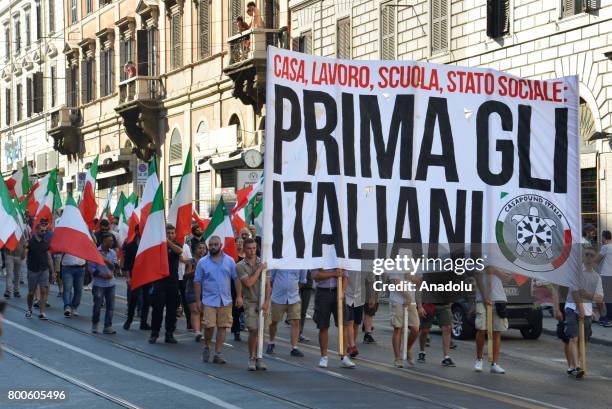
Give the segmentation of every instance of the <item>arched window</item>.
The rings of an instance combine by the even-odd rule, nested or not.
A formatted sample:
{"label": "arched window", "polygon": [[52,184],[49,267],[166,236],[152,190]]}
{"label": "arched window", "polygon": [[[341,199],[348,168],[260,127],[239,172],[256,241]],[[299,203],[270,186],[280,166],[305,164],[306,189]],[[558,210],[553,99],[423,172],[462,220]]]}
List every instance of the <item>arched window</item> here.
{"label": "arched window", "polygon": [[579,131],[581,136],[581,139],[584,145],[590,145],[594,143],[588,139],[590,138],[596,130],[595,125],[595,121],[592,113],[587,103],[584,99],[580,98],[579,111],[579,121],[580,127]]}
{"label": "arched window", "polygon": [[196,135],[195,145],[200,152],[208,149],[209,142],[208,138],[209,134],[208,123],[204,120],[199,123],[197,128]]}
{"label": "arched window", "polygon": [[230,118],[229,123],[230,127],[232,125],[236,125],[236,142],[237,146],[243,145],[242,144],[243,137],[242,133],[242,129],[241,125],[240,120],[236,114],[233,114]]}
{"label": "arched window", "polygon": [[169,158],[169,163],[180,162],[182,161],[182,142],[181,138],[180,133],[176,127],[172,133],[170,141]]}

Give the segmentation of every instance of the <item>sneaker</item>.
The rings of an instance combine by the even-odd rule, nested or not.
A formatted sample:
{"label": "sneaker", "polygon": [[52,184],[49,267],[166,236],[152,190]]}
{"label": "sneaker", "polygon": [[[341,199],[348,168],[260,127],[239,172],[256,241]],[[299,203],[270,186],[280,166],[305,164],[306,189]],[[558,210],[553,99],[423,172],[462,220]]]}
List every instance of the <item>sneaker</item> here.
{"label": "sneaker", "polygon": [[166,334],[165,339],[165,343],[173,344],[177,344],[179,342],[174,338],[173,334]]}
{"label": "sneaker", "polygon": [[310,342],[310,338],[307,337],[301,334],[300,333],[299,340],[297,340],[301,343],[305,343]]}
{"label": "sneaker", "polygon": [[70,308],[66,307],[64,311],[64,315],[66,318],[70,318],[72,314]]}
{"label": "sneaker", "polygon": [[482,372],[483,368],[483,361],[482,359],[478,359],[475,361],[474,370],[477,372]]}
{"label": "sneaker", "polygon": [[328,366],[328,358],[327,356],[323,356],[322,358],[321,356],[318,366],[321,368],[327,368]]}
{"label": "sneaker", "polygon": [[79,316],[78,310],[76,308],[72,308],[71,311],[72,316],[77,317]]}
{"label": "sneaker", "polygon": [[271,355],[275,354],[274,353],[275,344],[274,343],[270,343],[267,345],[266,354]]}
{"label": "sneaker", "polygon": [[403,368],[403,361],[400,359],[395,359],[394,362],[394,366],[397,368]]}
{"label": "sneaker", "polygon": [[371,333],[366,333],[365,335],[364,333],[363,342],[365,344],[371,344],[376,343],[375,339],[372,337]]}
{"label": "sneaker", "polygon": [[48,319],[45,313],[40,313],[42,314],[39,314],[38,318],[41,320],[48,320]]}
{"label": "sneaker", "polygon": [[103,331],[104,334],[110,334],[108,335],[116,334],[116,330],[113,327],[109,326],[104,328]]}
{"label": "sneaker", "polygon": [[37,309],[39,309],[39,303],[36,299],[33,304],[33,307]]}
{"label": "sneaker", "polygon": [[264,359],[256,359],[256,369],[259,370],[267,370],[267,367],[263,360]]}
{"label": "sneaker", "polygon": [[612,327],[612,321],[605,321],[603,325],[603,327],[609,328]]}
{"label": "sneaker", "polygon": [[92,324],[92,327],[91,332],[95,334],[99,333],[98,332],[98,324]]}
{"label": "sneaker", "polygon": [[256,359],[254,358],[249,358],[248,365],[248,370],[251,371],[255,371],[257,369],[256,366]]}
{"label": "sneaker", "polygon": [[195,342],[197,343],[201,342],[202,336],[202,334],[197,334],[195,337]]}
{"label": "sneaker", "polygon": [[32,310],[27,310],[25,314],[25,317],[29,319],[33,318],[32,317]]}
{"label": "sneaker", "polygon": [[566,371],[567,375],[573,375],[573,373],[575,370],[575,368],[568,368]]}
{"label": "sneaker", "polygon": [[304,354],[297,348],[292,348],[290,355],[294,357],[304,357]]}
{"label": "sneaker", "polygon": [[226,362],[226,361],[222,355],[221,353],[215,353],[214,357],[212,362],[216,364],[225,364]]}
{"label": "sneaker", "polygon": [[491,373],[498,374],[505,374],[505,370],[500,366],[496,363],[493,363],[491,366],[490,371]]}
{"label": "sneaker", "polygon": [[453,367],[457,366],[455,364],[450,357],[449,357],[442,359],[441,365],[445,367]]}
{"label": "sneaker", "polygon": [[418,363],[425,363],[426,361],[426,353],[422,352],[419,352],[417,360]]}
{"label": "sneaker", "polygon": [[581,379],[584,376],[585,372],[581,368],[577,367],[578,368],[575,368],[573,372],[573,377],[574,375],[577,379]]}
{"label": "sneaker", "polygon": [[355,368],[355,365],[347,354],[342,358],[341,363],[341,367],[344,368],[352,369]]}
{"label": "sneaker", "polygon": [[10,292],[6,291],[5,290],[4,297],[8,299],[9,299],[11,295],[10,296]]}
{"label": "sneaker", "polygon": [[21,296],[19,291],[15,291],[13,294],[14,297],[16,298],[20,298]]}
{"label": "sneaker", "polygon": [[208,346],[205,346],[202,353],[202,361],[206,363],[209,361],[210,355],[210,350]]}
{"label": "sneaker", "polygon": [[358,356],[359,352],[356,346],[352,346],[354,347],[349,347],[347,351],[347,354],[350,355],[351,358],[354,358]]}

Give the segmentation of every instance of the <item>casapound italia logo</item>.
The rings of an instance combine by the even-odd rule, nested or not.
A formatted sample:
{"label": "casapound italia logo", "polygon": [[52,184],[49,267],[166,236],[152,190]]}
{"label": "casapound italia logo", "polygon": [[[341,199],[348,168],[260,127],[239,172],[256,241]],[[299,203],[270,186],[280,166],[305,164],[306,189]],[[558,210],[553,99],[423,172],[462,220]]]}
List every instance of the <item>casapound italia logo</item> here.
{"label": "casapound italia logo", "polygon": [[530,271],[551,271],[563,265],[569,256],[572,242],[571,229],[565,216],[554,203],[538,195],[526,194],[514,198],[505,203],[500,212],[496,224],[496,239],[501,251],[508,260],[520,268]]}

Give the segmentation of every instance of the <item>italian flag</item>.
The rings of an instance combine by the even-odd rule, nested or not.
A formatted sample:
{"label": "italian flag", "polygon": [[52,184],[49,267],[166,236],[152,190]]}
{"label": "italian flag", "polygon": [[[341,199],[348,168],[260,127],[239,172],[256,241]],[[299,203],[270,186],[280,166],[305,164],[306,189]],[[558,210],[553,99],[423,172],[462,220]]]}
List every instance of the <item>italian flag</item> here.
{"label": "italian flag", "polygon": [[111,206],[110,202],[113,195],[114,189],[114,187],[112,187],[110,192],[107,198],[107,200],[103,209],[99,216],[98,221],[98,226],[95,227],[99,229],[99,225],[102,220],[107,220],[112,223],[113,219],[113,215],[110,210]]}
{"label": "italian flag", "polygon": [[87,226],[77,205],[72,196],[68,196],[63,213],[56,223],[50,243],[50,251],[54,253],[64,253],[72,255],[103,266],[104,262],[90,234]]}
{"label": "italian flag", "polygon": [[200,217],[198,213],[197,213],[194,208],[192,214],[193,221],[195,221],[203,232],[206,231],[207,227],[210,223],[210,219],[204,219]]}
{"label": "italian flag", "polygon": [[53,213],[56,209],[61,208],[61,202],[57,186],[57,169],[54,169],[50,172],[47,184],[47,191],[35,214],[34,226],[38,224],[43,218],[47,219],[50,224],[53,222]]}
{"label": "italian flag", "polygon": [[18,216],[9,191],[4,179],[0,178],[0,248],[5,247],[12,251],[16,248],[22,235],[22,229],[18,221]]}
{"label": "italian flag", "polygon": [[133,192],[128,199],[124,212],[127,219],[128,231],[126,239],[127,243],[130,243],[135,237],[135,228],[138,224],[140,219],[140,209],[138,203],[137,196]]}
{"label": "italian flag", "polygon": [[12,198],[16,197],[20,201],[22,201],[28,193],[30,188],[29,173],[27,163],[22,168],[16,171],[6,182],[6,184],[10,192]]}
{"label": "italian flag", "polygon": [[237,233],[240,233],[243,227],[248,227],[248,222],[254,206],[258,193],[263,191],[263,175],[256,184],[250,185],[242,189],[237,192],[237,201],[235,207],[231,210],[232,219],[232,223]]}
{"label": "italian flag", "polygon": [[114,211],[113,212],[113,216],[115,219],[119,219],[120,215],[120,213],[124,208],[127,201],[127,198],[123,192],[122,193],[121,191],[120,196]]}
{"label": "italian flag", "polygon": [[139,215],[140,219],[139,228],[141,233],[143,233],[153,202],[160,184],[157,173],[155,154],[149,164],[148,171],[148,176],[143,193],[142,199],[140,205],[140,210]]}
{"label": "italian flag", "polygon": [[34,216],[37,212],[39,208],[41,203],[44,199],[48,189],[48,185],[52,172],[37,180],[32,187],[28,195],[26,207],[30,215]]}
{"label": "italian flag", "polygon": [[167,251],[164,209],[163,187],[160,183],[151,205],[147,223],[144,228],[137,252],[132,272],[131,288],[132,290],[141,286],[169,276],[168,256]]}
{"label": "italian flag", "polygon": [[238,258],[236,243],[229,215],[225,207],[222,196],[215,209],[209,224],[204,234],[204,236],[208,244],[210,237],[217,236],[221,239],[222,247],[224,252],[235,260]]}
{"label": "italian flag", "polygon": [[263,230],[263,197],[262,199],[258,201],[255,205],[253,209],[253,214],[254,224],[256,228],[256,234],[260,234]]}
{"label": "italian flag", "polygon": [[192,214],[193,209],[192,202],[193,195],[192,186],[193,177],[192,164],[191,149],[189,149],[183,173],[176,193],[173,201],[170,207],[168,217],[168,223],[176,227],[176,240],[180,243],[184,243],[185,236],[190,235]]}
{"label": "italian flag", "polygon": [[78,206],[85,221],[90,229],[94,228],[94,222],[98,209],[95,193],[95,189],[98,169],[98,160],[99,156],[97,155],[86,174],[85,184],[81,193],[81,197]]}

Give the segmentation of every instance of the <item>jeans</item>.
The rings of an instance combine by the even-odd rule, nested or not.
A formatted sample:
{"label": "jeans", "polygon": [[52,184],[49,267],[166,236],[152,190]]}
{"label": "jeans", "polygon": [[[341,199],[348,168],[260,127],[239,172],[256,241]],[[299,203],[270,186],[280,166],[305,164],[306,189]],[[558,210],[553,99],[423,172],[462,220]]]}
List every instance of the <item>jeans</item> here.
{"label": "jeans", "polygon": [[92,291],[94,302],[92,320],[93,325],[98,324],[100,317],[100,310],[104,299],[105,304],[105,312],[104,327],[107,328],[112,326],[112,321],[114,309],[115,291],[115,286],[105,287],[93,286]]}
{"label": "jeans", "polygon": [[18,256],[5,255],[6,281],[5,291],[8,292],[14,291],[12,293],[19,292],[20,279],[21,267],[23,260]]}
{"label": "jeans", "polygon": [[63,290],[63,295],[64,309],[69,307],[74,310],[76,310],[80,304],[83,289],[84,279],[84,267],[72,266],[62,266]]}

